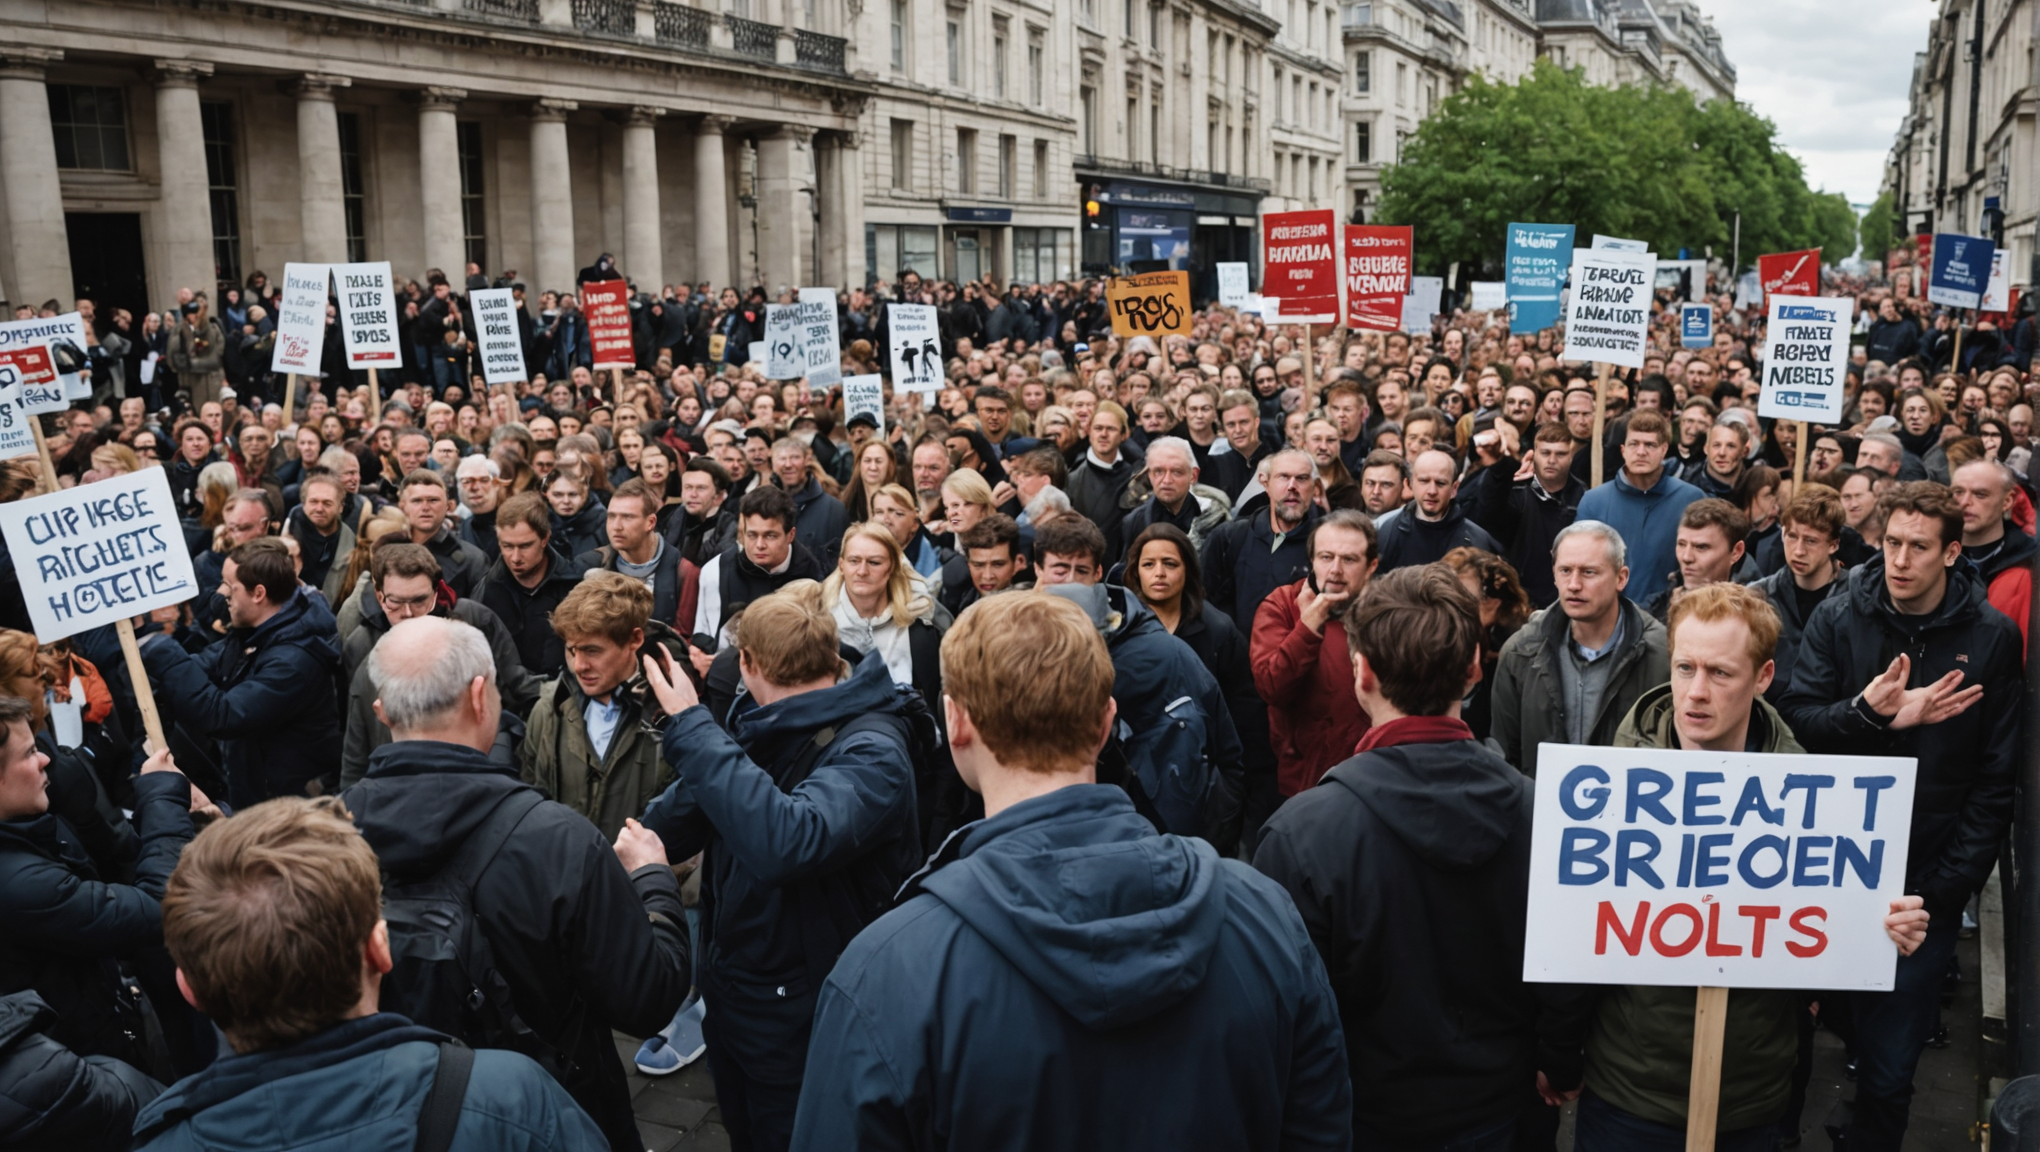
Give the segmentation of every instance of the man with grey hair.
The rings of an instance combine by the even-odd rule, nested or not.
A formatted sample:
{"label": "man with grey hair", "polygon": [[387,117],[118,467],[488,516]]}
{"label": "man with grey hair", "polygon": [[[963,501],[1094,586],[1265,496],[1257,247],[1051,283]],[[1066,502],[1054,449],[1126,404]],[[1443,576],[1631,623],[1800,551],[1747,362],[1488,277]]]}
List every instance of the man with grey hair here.
{"label": "man with grey hair", "polygon": [[[391,729],[392,742],[372,752],[366,776],[340,797],[380,861],[390,892],[421,885],[460,885],[510,1000],[494,1013],[464,1013],[437,1001],[418,978],[431,934],[396,913],[389,916],[394,970],[383,985],[383,1008],[458,1035],[471,1046],[516,1049],[541,1060],[602,1129],[614,1152],[642,1149],[612,1028],[643,1038],[667,1025],[692,981],[689,947],[679,889],[659,838],[632,819],[611,846],[585,817],[537,792],[487,755],[497,738],[502,710],[491,649],[477,629],[456,621],[424,615],[396,624],[368,658],[369,674],[378,692],[375,713]],[[497,1017],[490,1024],[473,1024],[476,1015]]]}
{"label": "man with grey hair", "polygon": [[499,548],[496,541],[495,518],[497,508],[505,497],[507,485],[502,478],[499,464],[486,456],[475,455],[463,458],[456,470],[459,504],[463,514],[459,529],[461,539],[479,548],[492,564],[498,556]]}
{"label": "man with grey hair", "polygon": [[1988,602],[2011,619],[2028,642],[2033,563],[2040,544],[2010,521],[2016,478],[2006,465],[1990,459],[1978,459],[1956,468],[1952,476],[1951,491],[1963,517],[1961,555],[1979,567],[1986,585]]}
{"label": "man with grey hair", "polygon": [[1553,577],[1558,603],[1539,612],[1502,647],[1494,673],[1490,745],[1525,774],[1535,774],[1540,743],[1611,745],[1618,725],[1641,694],[1670,680],[1666,628],[1624,595],[1630,575],[1625,541],[1612,526],[1596,520],[1577,520],[1556,534],[1553,549]]}
{"label": "man with grey hair", "polygon": [[1922,480],[1928,478],[1925,466],[1918,458],[1906,452],[1897,435],[1884,431],[1874,431],[1865,434],[1859,444],[1856,465],[1873,469],[1900,481]]}
{"label": "man with grey hair", "polygon": [[1307,576],[1311,561],[1306,541],[1322,513],[1316,502],[1321,484],[1317,465],[1309,453],[1293,448],[1277,452],[1263,460],[1262,492],[1244,496],[1236,517],[1210,530],[1199,552],[1206,603],[1227,614],[1243,632],[1251,630],[1256,611],[1271,592]]}
{"label": "man with grey hair", "polygon": [[[1143,476],[1152,494],[1122,518],[1118,540],[1122,548],[1152,524],[1167,523],[1179,528],[1200,548],[1212,530],[1230,517],[1230,499],[1223,490],[1198,483],[1200,471],[1191,442],[1175,436],[1163,436],[1148,442]],[[1120,557],[1107,557],[1109,564]]]}

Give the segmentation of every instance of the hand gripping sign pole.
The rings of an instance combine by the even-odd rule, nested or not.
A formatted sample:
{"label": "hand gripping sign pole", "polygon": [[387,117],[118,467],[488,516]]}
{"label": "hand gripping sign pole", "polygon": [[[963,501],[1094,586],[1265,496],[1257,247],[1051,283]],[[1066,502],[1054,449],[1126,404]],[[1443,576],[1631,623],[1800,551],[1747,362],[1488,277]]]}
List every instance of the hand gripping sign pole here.
{"label": "hand gripping sign pole", "polygon": [[[1598,487],[1603,478],[1606,385],[1612,366],[1642,368],[1656,267],[1655,254],[1625,247],[1609,246],[1572,250],[1571,294],[1566,315],[1565,360],[1594,362],[1597,366],[1593,441],[1590,447],[1591,484]],[[1616,241],[1620,246],[1636,243]]]}

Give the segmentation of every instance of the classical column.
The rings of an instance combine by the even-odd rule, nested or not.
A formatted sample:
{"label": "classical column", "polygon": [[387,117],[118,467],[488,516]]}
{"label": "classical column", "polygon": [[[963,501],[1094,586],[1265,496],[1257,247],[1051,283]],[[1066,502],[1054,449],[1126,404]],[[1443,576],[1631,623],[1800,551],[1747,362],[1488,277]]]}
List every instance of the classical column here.
{"label": "classical column", "polygon": [[424,246],[422,256],[426,267],[441,269],[457,288],[464,283],[465,248],[455,107],[467,95],[464,89],[433,86],[423,89],[419,95],[420,185]]}
{"label": "classical column", "polygon": [[799,220],[809,212],[794,172],[796,145],[810,141],[815,129],[801,125],[785,125],[757,140],[758,154],[758,255],[762,277],[769,294],[781,287],[802,287],[802,267]]}
{"label": "classical column", "polygon": [[839,209],[841,189],[840,185],[841,155],[837,134],[825,131],[816,134],[813,140],[816,194],[820,216],[817,226],[819,230],[819,265],[814,278],[817,283],[846,288],[843,275],[845,238]]}
{"label": "classical column", "polygon": [[11,303],[36,305],[53,298],[68,304],[75,292],[44,70],[47,64],[63,58],[60,50],[23,47],[0,48],[0,172],[4,172],[4,209],[11,250],[12,278],[5,286]]}
{"label": "classical column", "polygon": [[531,114],[530,160],[532,179],[532,226],[535,266],[530,295],[534,300],[539,290],[567,291],[573,288],[576,269],[574,261],[574,219],[571,174],[565,119],[577,106],[575,101],[543,99],[534,103]]}
{"label": "classical column", "polygon": [[189,288],[217,296],[217,267],[214,255],[210,189],[198,90],[199,81],[212,73],[212,64],[186,60],[155,60],[156,108],[160,177],[159,219],[163,223],[148,258],[155,282],[168,290],[160,295],[167,303],[178,288]]}
{"label": "classical column", "polygon": [[732,116],[708,115],[700,119],[695,138],[695,211],[696,265],[691,274],[692,280],[709,282],[715,292],[735,284],[732,277],[724,132],[734,123]]}
{"label": "classical column", "polygon": [[664,110],[653,106],[639,106],[629,109],[623,126],[623,207],[624,241],[622,254],[624,275],[635,281],[641,291],[658,294],[664,282],[662,252],[660,196],[655,131],[656,120]]}
{"label": "classical column", "polygon": [[834,204],[825,201],[822,208],[825,227],[832,219],[836,222],[835,229],[841,236],[843,249],[838,282],[842,288],[861,287],[865,282],[864,178],[860,131],[852,130],[837,134],[837,181],[831,186],[835,191]]}
{"label": "classical column", "polygon": [[300,169],[301,225],[300,259],[312,262],[341,263],[348,259],[342,168],[334,90],[350,85],[348,77],[308,73],[290,87],[297,98],[298,152]]}

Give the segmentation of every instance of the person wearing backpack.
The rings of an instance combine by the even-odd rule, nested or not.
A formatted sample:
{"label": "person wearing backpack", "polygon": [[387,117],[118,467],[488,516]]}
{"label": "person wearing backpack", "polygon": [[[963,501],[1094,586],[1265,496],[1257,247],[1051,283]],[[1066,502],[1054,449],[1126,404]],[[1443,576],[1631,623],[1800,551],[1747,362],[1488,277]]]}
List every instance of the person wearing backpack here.
{"label": "person wearing backpack", "polygon": [[386,977],[393,963],[393,939],[377,908],[383,894],[375,853],[332,799],[281,798],[212,824],[190,844],[169,881],[163,901],[163,931],[185,997],[220,1027],[233,1051],[149,1101],[134,1122],[135,1146],[155,1152],[232,1148],[253,1152],[342,1147],[359,1152],[601,1152],[610,1145],[588,1115],[531,1058],[512,1052],[475,1050],[389,1010]]}
{"label": "person wearing backpack", "polygon": [[369,656],[370,675],[378,689],[377,712],[394,739],[371,754],[366,776],[340,797],[382,864],[393,971],[382,992],[387,1008],[481,1048],[509,1048],[539,1060],[599,1126],[614,1152],[643,1149],[612,1029],[646,1037],[664,1027],[683,1002],[692,974],[680,891],[659,839],[630,820],[611,847],[588,819],[518,780],[515,769],[489,759],[503,717],[490,647],[477,630],[457,621],[425,615],[396,624]]}
{"label": "person wearing backpack", "polygon": [[882,652],[872,652],[852,667],[840,656],[837,624],[814,581],[797,581],[748,605],[734,626],[742,684],[726,733],[703,706],[684,670],[667,661],[644,660],[645,677],[667,715],[663,753],[679,779],[648,807],[643,823],[680,859],[703,851],[699,983],[705,1008],[704,1035],[724,1125],[736,1152],[784,1152],[790,1141],[817,995],[846,944],[887,908],[900,885],[923,860],[916,825],[915,750],[922,742],[908,716],[922,703],[914,689],[894,683]]}

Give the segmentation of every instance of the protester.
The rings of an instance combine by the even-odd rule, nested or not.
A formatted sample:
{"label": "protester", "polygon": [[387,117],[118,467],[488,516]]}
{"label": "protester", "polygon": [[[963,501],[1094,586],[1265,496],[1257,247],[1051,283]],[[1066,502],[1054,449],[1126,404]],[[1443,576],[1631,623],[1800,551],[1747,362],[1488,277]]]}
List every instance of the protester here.
{"label": "protester", "polygon": [[[1537,428],[1529,451],[1523,461],[1498,453],[1476,480],[1471,516],[1500,545],[1497,553],[1515,569],[1534,607],[1547,608],[1558,598],[1549,563],[1557,533],[1573,522],[1587,485],[1569,474],[1576,447],[1569,432],[1562,424],[1548,423]],[[1499,451],[1503,443],[1482,452]]]}
{"label": "protester", "polygon": [[615,571],[643,584],[653,596],[650,618],[672,629],[692,627],[692,612],[683,612],[682,601],[687,591],[681,551],[661,537],[656,526],[661,502],[644,480],[634,477],[623,482],[611,495],[605,510],[605,544],[576,558],[586,569]]}
{"label": "protester", "polygon": [[1761,577],[1746,551],[1749,520],[1735,504],[1722,498],[1708,497],[1688,505],[1680,515],[1675,542],[1676,568],[1666,576],[1664,589],[1645,608],[1660,621],[1666,620],[1669,606],[1684,592],[1717,582],[1749,583]]}
{"label": "protester", "polygon": [[1843,525],[1841,502],[1831,488],[1809,484],[1793,498],[1781,517],[1784,566],[1778,572],[1750,584],[1772,604],[1781,625],[1775,648],[1775,673],[1764,697],[1775,705],[1790,686],[1797,665],[1801,636],[1814,610],[1825,600],[1842,593],[1847,585],[1837,556]]}
{"label": "protester", "polygon": [[1976,460],[1954,469],[1950,490],[1963,516],[1962,556],[1978,567],[1987,588],[1987,601],[2020,628],[2023,655],[2030,624],[2033,562],[2040,551],[2033,536],[2010,521],[2017,481],[2009,468],[1993,460]]}
{"label": "protester", "polygon": [[1313,502],[1319,482],[1319,472],[1309,453],[1292,449],[1275,452],[1264,461],[1267,502],[1265,510],[1245,511],[1213,530],[1203,545],[1199,560],[1206,580],[1207,601],[1234,620],[1252,619],[1263,601],[1276,589],[1303,577],[1309,571],[1311,559],[1307,545],[1308,535],[1322,514]]}
{"label": "protester", "polygon": [[1414,459],[1409,480],[1414,493],[1411,501],[1386,529],[1380,529],[1379,558],[1384,573],[1401,567],[1433,564],[1454,548],[1471,547],[1498,554],[1502,549],[1482,526],[1470,519],[1456,501],[1459,491],[1458,462],[1450,453],[1434,449]]}
{"label": "protester", "polygon": [[1208,537],[1212,529],[1230,517],[1230,500],[1223,490],[1199,483],[1200,469],[1191,442],[1174,436],[1163,436],[1148,442],[1143,476],[1152,493],[1123,517],[1118,527],[1119,540],[1130,542],[1152,524],[1167,524],[1180,529],[1198,546]]}
{"label": "protester", "polygon": [[[715,650],[732,646],[731,624],[745,606],[797,580],[821,580],[825,574],[822,563],[797,535],[795,502],[776,487],[765,486],[743,496],[738,509],[739,539],[702,569],[697,594],[692,636],[712,638]],[[698,667],[705,667],[705,653],[693,655]]]}
{"label": "protester", "polygon": [[442,578],[459,599],[475,595],[486,576],[491,561],[478,545],[460,538],[451,519],[452,503],[447,479],[440,473],[424,468],[406,474],[399,484],[398,506],[407,520],[411,542],[426,547],[440,562]]}
{"label": "protester", "polygon": [[1661,414],[1639,412],[1630,417],[1621,447],[1622,466],[1614,477],[1581,497],[1576,519],[1608,523],[1624,542],[1636,578],[1628,589],[1629,599],[1648,604],[1666,587],[1666,576],[1674,569],[1677,526],[1685,507],[1705,494],[1671,474],[1664,464],[1671,440],[1670,425]]}
{"label": "protester", "polygon": [[1311,568],[1304,579],[1274,590],[1260,606],[1252,629],[1251,658],[1255,685],[1268,706],[1270,739],[1276,757],[1278,790],[1284,798],[1313,787],[1324,771],[1348,755],[1372,723],[1367,713],[1344,703],[1351,693],[1352,671],[1345,630],[1344,617],[1360,599],[1379,565],[1374,524],[1363,513],[1341,508],[1318,521],[1307,540]]}
{"label": "protester", "polygon": [[544,498],[534,491],[510,496],[499,508],[495,525],[499,556],[481,583],[478,598],[503,621],[516,643],[521,663],[529,672],[544,678],[556,677],[565,665],[564,645],[549,623],[550,615],[580,581],[585,572],[584,564],[552,548],[552,514]]}

